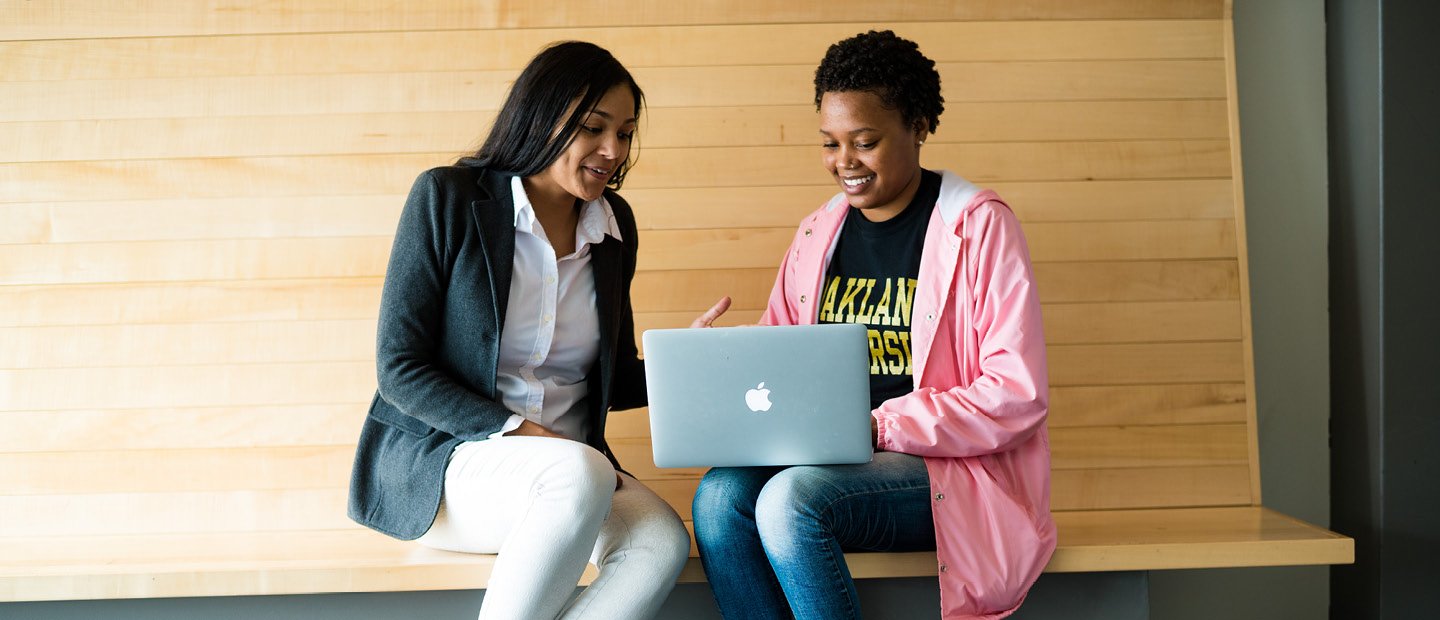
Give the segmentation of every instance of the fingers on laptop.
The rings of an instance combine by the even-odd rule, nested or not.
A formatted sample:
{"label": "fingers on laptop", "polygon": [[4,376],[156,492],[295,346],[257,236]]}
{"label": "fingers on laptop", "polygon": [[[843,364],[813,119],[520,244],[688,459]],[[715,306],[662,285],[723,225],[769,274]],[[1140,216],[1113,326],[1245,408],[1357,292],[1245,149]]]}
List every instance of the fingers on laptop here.
{"label": "fingers on laptop", "polygon": [[703,313],[691,323],[691,328],[707,328],[712,326],[712,323],[727,311],[731,305],[732,301],[729,296],[724,296],[717,301],[711,308]]}

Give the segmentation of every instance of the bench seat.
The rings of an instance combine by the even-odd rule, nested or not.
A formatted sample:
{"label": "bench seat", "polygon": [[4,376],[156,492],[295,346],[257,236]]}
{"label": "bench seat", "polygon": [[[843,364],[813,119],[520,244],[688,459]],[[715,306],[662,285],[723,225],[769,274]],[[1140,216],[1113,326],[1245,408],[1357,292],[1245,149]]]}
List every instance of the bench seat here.
{"label": "bench seat", "polygon": [[[494,556],[443,552],[392,539],[363,529],[338,530],[76,537],[36,537],[0,539],[0,601],[33,601],[467,589],[485,588]],[[1077,572],[1352,563],[1354,541],[1262,507],[1208,508],[1056,512],[1061,542],[1046,572]],[[934,553],[849,553],[846,558],[856,578],[935,576]],[[679,579],[683,584],[705,581],[698,559],[692,558]],[[589,569],[581,582],[588,583],[595,571]]]}

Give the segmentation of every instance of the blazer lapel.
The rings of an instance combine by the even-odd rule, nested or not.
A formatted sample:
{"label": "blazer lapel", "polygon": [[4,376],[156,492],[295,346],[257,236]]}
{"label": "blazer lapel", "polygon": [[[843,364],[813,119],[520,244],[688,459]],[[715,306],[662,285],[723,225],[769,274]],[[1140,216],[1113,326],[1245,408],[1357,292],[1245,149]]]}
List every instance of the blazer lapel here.
{"label": "blazer lapel", "polygon": [[494,302],[495,330],[498,335],[503,327],[513,269],[515,246],[514,208],[509,185],[509,177],[486,170],[479,182],[490,198],[473,201],[471,206],[480,237],[490,279],[491,298]]}
{"label": "blazer lapel", "polygon": [[621,290],[621,242],[607,235],[601,243],[590,245],[591,265],[595,288],[597,316],[601,331],[599,358],[601,369],[602,407],[610,403],[609,394],[614,364],[615,346],[618,337],[620,305],[623,301],[617,293]]}

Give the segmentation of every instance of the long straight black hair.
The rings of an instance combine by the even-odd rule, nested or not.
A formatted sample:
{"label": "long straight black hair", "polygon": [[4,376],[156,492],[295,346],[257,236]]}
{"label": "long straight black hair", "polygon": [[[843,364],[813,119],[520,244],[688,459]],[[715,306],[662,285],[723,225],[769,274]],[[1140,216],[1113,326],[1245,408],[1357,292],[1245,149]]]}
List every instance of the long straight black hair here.
{"label": "long straight black hair", "polygon": [[[529,177],[548,168],[567,148],[586,117],[611,88],[623,84],[629,88],[635,101],[634,117],[638,118],[643,105],[643,93],[631,75],[610,52],[592,43],[576,41],[554,43],[535,56],[516,79],[485,140],[477,152],[458,161],[457,165],[483,167]],[[633,162],[634,142],[625,161],[621,163],[607,185],[618,190]]]}

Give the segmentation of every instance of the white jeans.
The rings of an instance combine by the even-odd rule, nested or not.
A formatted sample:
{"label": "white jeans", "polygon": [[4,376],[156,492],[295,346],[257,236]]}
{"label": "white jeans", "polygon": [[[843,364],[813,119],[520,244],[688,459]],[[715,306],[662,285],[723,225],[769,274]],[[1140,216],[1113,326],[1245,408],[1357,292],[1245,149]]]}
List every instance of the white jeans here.
{"label": "white jeans", "polygon": [[[690,538],[676,512],[654,493],[629,476],[617,491],[615,470],[601,452],[581,443],[563,439],[509,436],[461,444],[454,450],[447,468],[443,500],[433,526],[417,542],[432,548],[473,553],[498,553],[479,614],[481,620],[520,619],[644,619],[653,617],[672,589],[689,555]],[[598,578],[577,597],[570,599],[588,560],[599,568]]]}

